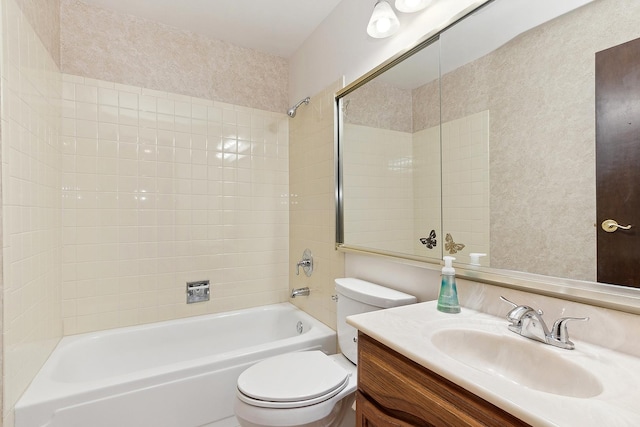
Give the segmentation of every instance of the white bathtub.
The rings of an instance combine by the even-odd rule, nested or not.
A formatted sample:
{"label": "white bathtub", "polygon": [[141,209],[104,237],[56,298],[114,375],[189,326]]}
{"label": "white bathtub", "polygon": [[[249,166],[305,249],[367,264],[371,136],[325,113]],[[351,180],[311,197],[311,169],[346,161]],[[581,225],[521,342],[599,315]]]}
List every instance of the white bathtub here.
{"label": "white bathtub", "polygon": [[[224,427],[235,425],[233,403],[238,375],[250,365],[267,357],[286,352],[311,349],[321,349],[330,355],[336,351],[336,332],[288,303],[255,308],[73,336],[63,338],[15,407],[15,427],[185,427],[208,426]],[[303,330],[299,334],[299,321]]]}

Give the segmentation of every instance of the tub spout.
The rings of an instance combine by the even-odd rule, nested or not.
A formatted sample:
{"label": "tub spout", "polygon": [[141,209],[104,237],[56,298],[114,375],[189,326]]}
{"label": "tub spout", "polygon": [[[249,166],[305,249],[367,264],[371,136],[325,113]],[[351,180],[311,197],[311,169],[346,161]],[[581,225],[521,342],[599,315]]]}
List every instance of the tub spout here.
{"label": "tub spout", "polygon": [[298,296],[309,296],[310,292],[310,290],[308,287],[305,287],[301,288],[293,289],[291,293],[291,298],[294,298]]}

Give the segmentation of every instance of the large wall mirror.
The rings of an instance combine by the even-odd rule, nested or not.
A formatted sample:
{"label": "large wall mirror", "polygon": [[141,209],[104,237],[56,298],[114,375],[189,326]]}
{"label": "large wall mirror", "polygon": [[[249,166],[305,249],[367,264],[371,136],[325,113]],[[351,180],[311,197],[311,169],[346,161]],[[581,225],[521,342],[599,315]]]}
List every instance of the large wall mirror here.
{"label": "large wall mirror", "polygon": [[[596,53],[640,37],[640,2],[633,0],[493,0],[415,49],[409,57],[370,74],[337,94],[340,204],[338,246],[427,261],[439,261],[443,255],[453,255],[461,265],[477,265],[493,273],[520,272],[593,283],[597,282],[596,249],[598,222],[596,211],[596,94],[595,61]],[[640,212],[621,220],[640,228]]]}

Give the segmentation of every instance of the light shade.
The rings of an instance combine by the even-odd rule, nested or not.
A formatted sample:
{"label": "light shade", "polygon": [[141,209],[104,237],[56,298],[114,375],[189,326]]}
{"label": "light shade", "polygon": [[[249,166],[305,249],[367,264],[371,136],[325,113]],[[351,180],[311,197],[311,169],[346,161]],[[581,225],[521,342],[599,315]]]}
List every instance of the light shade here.
{"label": "light shade", "polygon": [[371,37],[378,38],[384,38],[393,35],[398,30],[400,23],[392,8],[387,1],[381,0],[376,3],[367,27],[367,32]]}
{"label": "light shade", "polygon": [[395,0],[395,6],[398,11],[405,13],[412,13],[423,9],[427,7],[433,0]]}

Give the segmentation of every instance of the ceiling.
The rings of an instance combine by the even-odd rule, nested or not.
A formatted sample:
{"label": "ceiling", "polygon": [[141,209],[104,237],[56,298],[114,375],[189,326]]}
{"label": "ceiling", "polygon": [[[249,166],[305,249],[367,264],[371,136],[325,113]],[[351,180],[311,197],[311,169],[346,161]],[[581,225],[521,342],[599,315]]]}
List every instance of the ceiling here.
{"label": "ceiling", "polygon": [[342,0],[178,0],[82,0],[86,3],[103,8],[141,17],[231,43],[282,57],[289,58]]}

